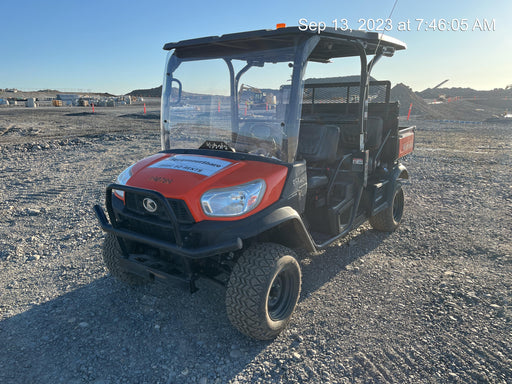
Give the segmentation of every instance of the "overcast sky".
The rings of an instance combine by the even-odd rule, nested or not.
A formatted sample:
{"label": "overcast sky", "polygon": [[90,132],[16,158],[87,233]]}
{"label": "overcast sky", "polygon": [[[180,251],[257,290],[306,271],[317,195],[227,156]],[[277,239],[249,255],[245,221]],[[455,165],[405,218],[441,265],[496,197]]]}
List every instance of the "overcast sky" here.
{"label": "overcast sky", "polygon": [[[162,48],[166,42],[205,36],[259,29],[275,28],[276,23],[282,22],[290,26],[299,25],[300,18],[311,22],[325,22],[327,26],[334,26],[333,19],[338,20],[338,28],[343,25],[345,18],[349,27],[355,29],[364,26],[374,28],[379,26],[379,19],[387,19],[396,0],[270,1],[186,1],[156,0],[142,1],[90,0],[86,1],[54,0],[49,2],[32,0],[16,1],[1,0],[0,5],[0,88],[16,88],[24,90],[55,89],[66,91],[89,90],[122,94],[138,88],[156,87],[162,82],[165,53]],[[379,79],[389,79],[394,84],[402,82],[417,90],[433,87],[445,79],[450,79],[446,86],[482,89],[502,88],[512,83],[512,1],[508,0],[434,0],[424,1],[398,0],[389,23],[380,25],[389,29],[386,33],[407,43],[408,49],[397,53],[393,58],[380,60],[373,75]]]}

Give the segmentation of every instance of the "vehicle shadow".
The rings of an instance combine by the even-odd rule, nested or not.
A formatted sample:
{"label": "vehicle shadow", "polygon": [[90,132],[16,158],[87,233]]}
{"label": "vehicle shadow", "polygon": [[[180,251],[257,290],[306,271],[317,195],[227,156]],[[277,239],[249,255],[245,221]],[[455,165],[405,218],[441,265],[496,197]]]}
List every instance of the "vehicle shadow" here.
{"label": "vehicle shadow", "polygon": [[362,227],[346,237],[332,244],[322,251],[315,254],[309,254],[306,252],[299,252],[299,257],[301,260],[301,266],[303,277],[301,300],[309,295],[321,287],[343,271],[348,272],[350,265],[365,255],[371,252],[379,246],[386,238],[390,236],[390,233],[381,232],[371,229],[368,227]]}
{"label": "vehicle shadow", "polygon": [[155,284],[139,288],[130,288],[110,277],[105,277],[0,322],[0,383],[81,383],[85,382],[112,383],[187,383],[202,380],[227,382],[236,375],[269,344],[251,340],[240,334],[231,327],[224,310],[224,289],[207,282],[200,283],[200,291],[192,295],[181,287],[168,287]]}
{"label": "vehicle shadow", "polygon": [[[236,377],[260,355],[277,343],[279,349],[292,344],[294,336],[284,333],[275,341],[264,342],[252,340],[239,333],[230,325],[224,307],[224,288],[207,281],[198,281],[200,291],[191,295],[181,286],[165,286],[157,284],[134,288],[130,288],[111,277],[103,277],[91,283],[6,319],[0,322],[0,383],[81,383],[86,382],[109,383],[162,383],[227,382]],[[301,260],[303,271],[303,283],[302,300],[346,269],[352,263],[379,245],[387,235],[368,229],[320,253]]]}

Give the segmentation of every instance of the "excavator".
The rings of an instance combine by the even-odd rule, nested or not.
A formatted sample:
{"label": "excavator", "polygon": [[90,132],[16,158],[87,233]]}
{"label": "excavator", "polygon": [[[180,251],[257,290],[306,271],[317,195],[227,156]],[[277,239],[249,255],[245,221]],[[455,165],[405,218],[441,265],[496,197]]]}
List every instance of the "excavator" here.
{"label": "excavator", "polygon": [[258,88],[252,86],[247,84],[241,84],[238,95],[239,95],[239,103],[246,103],[250,108],[255,109],[267,109],[267,110],[276,104],[276,102],[274,94],[270,92],[264,92]]}

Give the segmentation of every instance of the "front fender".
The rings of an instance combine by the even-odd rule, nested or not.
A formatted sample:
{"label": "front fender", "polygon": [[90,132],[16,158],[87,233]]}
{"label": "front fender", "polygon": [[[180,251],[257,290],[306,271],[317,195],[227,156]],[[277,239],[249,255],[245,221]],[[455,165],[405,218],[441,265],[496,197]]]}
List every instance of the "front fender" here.
{"label": "front fender", "polygon": [[315,247],[314,243],[307,230],[298,212],[290,206],[285,206],[277,207],[274,205],[252,216],[238,221],[230,222],[221,222],[207,221],[199,223],[194,226],[194,231],[208,235],[208,242],[218,243],[235,238],[241,238],[244,242],[251,239],[260,238],[266,241],[270,241],[282,244],[291,248],[297,248],[302,247],[310,251],[314,251]]}
{"label": "front fender", "polygon": [[281,207],[267,216],[264,221],[265,227],[264,225],[265,230],[260,233],[266,238],[264,239],[284,245],[291,248],[304,248],[310,252],[316,251],[316,247],[314,242],[304,224],[301,217],[295,209],[288,207]]}

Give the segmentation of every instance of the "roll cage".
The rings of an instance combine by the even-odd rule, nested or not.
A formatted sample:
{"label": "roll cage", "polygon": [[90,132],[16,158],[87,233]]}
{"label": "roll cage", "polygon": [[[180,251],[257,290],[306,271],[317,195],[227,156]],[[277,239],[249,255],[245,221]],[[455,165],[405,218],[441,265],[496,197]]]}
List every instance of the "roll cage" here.
{"label": "roll cage", "polygon": [[[293,164],[297,152],[301,114],[303,91],[303,79],[308,61],[326,63],[334,58],[360,57],[360,73],[357,121],[359,128],[359,151],[364,150],[368,110],[368,92],[371,69],[382,56],[391,57],[396,50],[406,49],[405,43],[385,35],[372,32],[354,31],[338,31],[332,28],[328,28],[320,34],[312,31],[300,31],[296,26],[274,30],[263,30],[194,39],[165,44],[163,49],[171,51],[166,66],[162,98],[161,130],[163,150],[170,149],[170,133],[169,108],[164,108],[173,96],[180,99],[181,83],[171,75],[182,62],[215,59],[223,59],[228,66],[230,78],[231,123],[233,132],[237,134],[239,125],[238,117],[239,99],[238,90],[240,86],[239,81],[242,75],[253,66],[261,66],[265,63],[290,62],[293,69],[288,104],[284,117],[283,125],[284,135],[282,160]],[[248,63],[236,73],[231,60],[241,60]],[[178,86],[173,92],[173,82]],[[373,54],[372,60],[367,59]]]}

